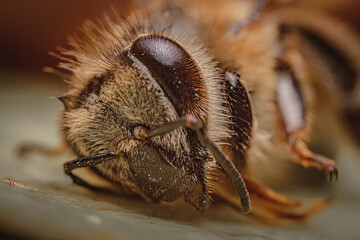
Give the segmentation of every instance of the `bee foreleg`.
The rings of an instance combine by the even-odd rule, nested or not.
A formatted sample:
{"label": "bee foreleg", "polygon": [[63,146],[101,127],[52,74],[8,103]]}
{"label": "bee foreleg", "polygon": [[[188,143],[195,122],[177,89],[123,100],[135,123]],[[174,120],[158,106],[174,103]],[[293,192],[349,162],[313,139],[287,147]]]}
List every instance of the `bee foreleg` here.
{"label": "bee foreleg", "polygon": [[89,156],[87,157],[81,158],[67,162],[64,165],[64,170],[66,175],[70,176],[74,183],[85,187],[95,191],[106,191],[105,189],[99,188],[91,185],[86,182],[72,173],[72,170],[80,168],[89,167],[94,166],[107,161],[115,158],[119,156],[120,155],[114,152],[109,152],[107,153]]}
{"label": "bee foreleg", "polygon": [[300,162],[304,166],[315,166],[324,170],[331,180],[338,177],[338,172],[336,167],[334,161],[323,156],[314,153],[309,150],[306,144],[301,137],[301,134],[305,132],[306,118],[306,111],[303,97],[298,80],[297,79],[288,62],[284,60],[279,60],[276,70],[278,74],[277,81],[277,89],[275,101],[278,112],[278,124],[281,136],[296,160]]}

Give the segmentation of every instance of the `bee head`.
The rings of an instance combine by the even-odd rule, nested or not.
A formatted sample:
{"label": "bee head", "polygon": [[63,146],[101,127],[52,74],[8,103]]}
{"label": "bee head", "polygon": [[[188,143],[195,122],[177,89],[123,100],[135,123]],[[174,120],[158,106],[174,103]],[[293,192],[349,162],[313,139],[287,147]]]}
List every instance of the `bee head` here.
{"label": "bee head", "polygon": [[[155,128],[189,114],[200,120],[207,130],[209,137],[219,143],[230,134],[227,125],[230,121],[226,114],[222,82],[216,63],[211,58],[204,47],[192,38],[175,37],[170,31],[158,31],[137,26],[134,32],[132,26],[124,26],[117,28],[113,24],[107,28],[100,29],[95,26],[87,26],[87,33],[102,32],[98,35],[71,40],[70,45],[75,49],[63,52],[63,55],[71,55],[75,59],[67,59],[67,63],[61,63],[59,66],[73,71],[73,79],[70,79],[71,91],[59,97],[65,106],[62,125],[66,142],[79,157],[83,157],[116,150],[122,153],[122,157],[113,161],[112,165],[100,164],[95,167],[105,176],[118,183],[131,185],[131,190],[155,201],[160,200],[171,201],[181,196],[188,195],[187,200],[199,209],[204,209],[209,201],[209,185],[205,185],[210,172],[217,170],[214,159],[208,149],[201,144],[194,131],[182,127],[164,135],[142,140],[136,139],[136,130],[139,126],[149,129]],[[120,175],[127,176],[125,182]]]}
{"label": "bee head", "polygon": [[[133,40],[131,44],[121,49],[105,63],[98,61],[96,66],[94,62],[91,67],[84,63],[75,69],[74,75],[83,79],[87,77],[91,80],[74,81],[79,85],[73,84],[73,89],[58,98],[65,104],[65,111],[63,117],[63,128],[66,141],[78,156],[88,156],[118,149],[126,156],[123,160],[127,162],[129,171],[139,191],[153,200],[160,199],[175,199],[182,191],[169,190],[168,197],[164,191],[160,197],[153,194],[159,189],[170,189],[169,183],[186,175],[185,180],[187,186],[183,191],[187,191],[200,181],[204,181],[208,165],[212,158],[207,149],[202,146],[196,135],[192,130],[181,128],[161,136],[142,141],[135,137],[134,132],[137,127],[154,128],[175,120],[184,115],[191,114],[200,120],[206,127],[211,135],[218,141],[226,136],[227,130],[218,131],[226,122],[224,111],[220,80],[215,64],[206,57],[206,52],[201,48],[189,50],[181,42],[163,34],[148,34],[139,36]],[[207,195],[203,188],[201,200],[196,201],[206,202]],[[195,168],[194,163],[200,165]]]}

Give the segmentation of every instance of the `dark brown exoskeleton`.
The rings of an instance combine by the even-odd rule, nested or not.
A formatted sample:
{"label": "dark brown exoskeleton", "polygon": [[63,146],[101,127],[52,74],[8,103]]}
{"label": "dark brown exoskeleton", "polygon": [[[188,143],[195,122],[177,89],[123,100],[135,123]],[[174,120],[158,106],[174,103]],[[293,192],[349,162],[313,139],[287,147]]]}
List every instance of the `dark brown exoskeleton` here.
{"label": "dark brown exoskeleton", "polygon": [[[334,161],[310,151],[305,142],[311,123],[309,116],[314,100],[309,97],[317,80],[313,72],[319,70],[326,72],[326,64],[321,65],[315,55],[311,68],[303,61],[311,43],[295,46],[302,39],[307,41],[311,32],[316,37],[327,37],[326,33],[317,35],[315,27],[304,24],[307,20],[294,22],[285,14],[270,7],[260,14],[268,1],[259,1],[254,5],[240,1],[214,1],[206,2],[179,0],[144,13],[138,11],[125,18],[114,16],[96,24],[89,21],[84,26],[84,37],[70,39],[71,50],[62,50],[60,67],[71,71],[69,92],[59,97],[65,106],[62,123],[62,127],[66,143],[80,159],[65,163],[65,171],[76,183],[91,188],[95,188],[71,172],[75,169],[87,167],[102,177],[118,186],[127,194],[135,194],[156,202],[163,201],[171,202],[182,197],[198,210],[205,210],[211,201],[211,195],[215,194],[241,208],[244,213],[250,212],[250,197],[256,199],[258,204],[253,209],[253,214],[261,216],[272,215],[276,218],[304,218],[310,214],[295,214],[289,209],[299,206],[299,202],[287,198],[259,184],[251,176],[257,158],[267,159],[279,152],[284,158],[292,158],[305,166],[315,166],[323,170],[331,179],[339,175]],[[243,6],[249,6],[243,11],[235,11]]]}

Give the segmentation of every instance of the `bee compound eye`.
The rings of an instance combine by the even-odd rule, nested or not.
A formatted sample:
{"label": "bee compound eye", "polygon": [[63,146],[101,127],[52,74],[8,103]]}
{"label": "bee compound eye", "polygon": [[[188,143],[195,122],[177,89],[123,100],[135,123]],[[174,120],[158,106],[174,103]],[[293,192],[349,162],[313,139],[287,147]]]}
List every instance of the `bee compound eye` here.
{"label": "bee compound eye", "polygon": [[145,139],[147,136],[147,129],[142,126],[136,126],[133,131],[133,134],[136,139],[141,140]]}
{"label": "bee compound eye", "polygon": [[165,94],[173,104],[180,114],[186,114],[188,109],[193,109],[195,105],[200,104],[205,101],[206,97],[205,86],[202,73],[194,58],[177,42],[167,37],[155,34],[151,35],[143,36],[134,41],[128,52],[128,57],[135,62],[139,64],[153,77],[163,90]]}

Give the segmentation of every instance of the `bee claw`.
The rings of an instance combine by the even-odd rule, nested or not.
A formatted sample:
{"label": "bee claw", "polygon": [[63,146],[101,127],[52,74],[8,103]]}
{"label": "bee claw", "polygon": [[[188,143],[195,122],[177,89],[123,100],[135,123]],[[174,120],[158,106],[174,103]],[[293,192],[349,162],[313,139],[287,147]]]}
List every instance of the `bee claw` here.
{"label": "bee claw", "polygon": [[336,167],[331,165],[329,165],[326,170],[327,174],[329,177],[329,181],[332,182],[333,180],[336,181],[338,180],[338,171]]}
{"label": "bee claw", "polygon": [[329,181],[332,182],[334,178],[336,182],[338,178],[338,170],[334,161],[325,157],[321,155],[315,154],[309,150],[308,149],[305,143],[293,136],[292,135],[290,139],[289,137],[290,145],[290,149],[294,155],[295,155],[297,160],[304,166],[313,166],[325,171],[326,175],[329,177]]}

